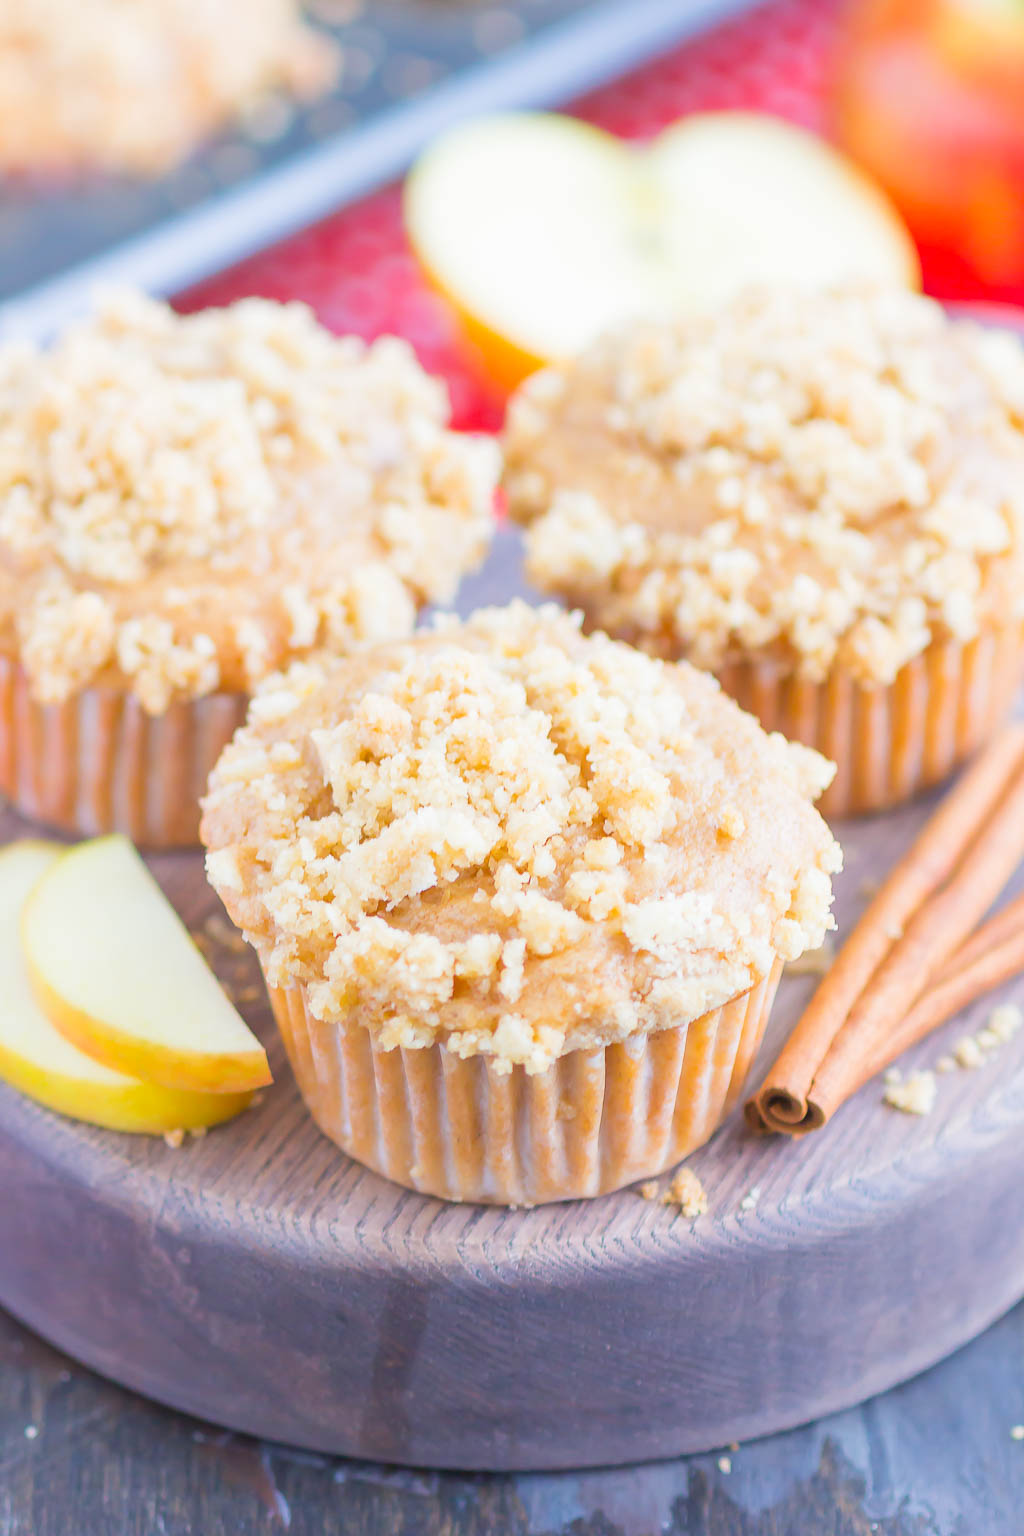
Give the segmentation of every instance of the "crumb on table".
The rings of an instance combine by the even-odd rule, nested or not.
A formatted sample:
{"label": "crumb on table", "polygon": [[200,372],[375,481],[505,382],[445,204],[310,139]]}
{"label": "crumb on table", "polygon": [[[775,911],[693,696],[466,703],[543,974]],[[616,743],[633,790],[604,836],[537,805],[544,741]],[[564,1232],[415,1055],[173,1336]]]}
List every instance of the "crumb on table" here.
{"label": "crumb on table", "polygon": [[691,1219],[707,1213],[708,1207],[706,1192],[697,1175],[689,1168],[684,1165],[677,1170],[661,1199],[661,1204],[677,1206],[682,1216]]}
{"label": "crumb on table", "polygon": [[905,1113],[917,1115],[930,1114],[936,1102],[937,1086],[934,1072],[927,1070],[914,1070],[905,1080],[897,1073],[887,1072],[884,1100],[888,1105]]}

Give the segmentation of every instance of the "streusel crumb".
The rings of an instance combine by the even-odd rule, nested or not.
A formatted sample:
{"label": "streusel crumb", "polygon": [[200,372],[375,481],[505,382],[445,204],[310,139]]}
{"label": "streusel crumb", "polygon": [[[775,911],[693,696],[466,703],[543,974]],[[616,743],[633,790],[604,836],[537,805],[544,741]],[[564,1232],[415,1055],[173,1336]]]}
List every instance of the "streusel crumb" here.
{"label": "streusel crumb", "polygon": [[201,696],[218,688],[246,692],[271,670],[317,646],[340,652],[359,642],[409,633],[419,603],[449,599],[462,572],[483,554],[499,460],[493,442],[450,432],[445,388],[425,374],[403,341],[334,338],[305,307],[252,300],[186,317],[141,296],[121,295],[45,351],[11,345],[0,350],[0,649],[19,656],[39,700],[57,702],[96,679],[128,685],[155,714],[176,698]]}
{"label": "streusel crumb", "polygon": [[681,1214],[689,1220],[707,1213],[708,1207],[707,1195],[699,1178],[694,1171],[684,1165],[677,1170],[661,1200],[662,1204],[676,1206]]}
{"label": "streusel crumb", "polygon": [[278,90],[311,97],[329,85],[337,73],[338,55],[330,36],[304,26],[298,0],[133,0],[2,0],[0,7],[0,165],[13,169],[90,166],[145,175],[160,174],[186,155],[199,140],[235,116],[247,116]]}
{"label": "streusel crumb", "polygon": [[[457,1055],[490,1054],[504,1070],[519,1062],[535,1073],[567,1050],[674,1027],[745,992],[784,960],[820,943],[830,926],[831,874],[840,865],[840,850],[811,804],[833,772],[818,754],[767,735],[702,673],[654,660],[604,636],[583,637],[576,617],[516,604],[335,662],[300,664],[265,686],[211,778],[202,827],[209,876],[235,921],[258,948],[272,987],[303,983],[314,1016],[341,1023],[354,1011],[384,1047],[425,1047],[439,1038]],[[732,811],[742,812],[743,830],[723,840],[719,828]]]}
{"label": "streusel crumb", "polygon": [[685,654],[702,666],[717,667],[735,654],[766,653],[819,680],[837,663],[861,681],[886,683],[935,637],[973,638],[986,615],[1005,621],[1024,612],[1024,352],[1018,338],[947,319],[939,305],[911,293],[861,292],[750,294],[716,315],[663,324],[645,323],[603,341],[574,362],[527,379],[511,406],[506,434],[507,484],[512,513],[528,523],[528,570],[534,582],[585,606],[590,621],[662,655]]}
{"label": "streusel crumb", "polygon": [[904,1080],[899,1072],[887,1073],[885,1079],[884,1101],[892,1107],[908,1114],[923,1116],[931,1113],[935,1105],[937,1094],[937,1086],[934,1073],[928,1070],[915,1070]]}

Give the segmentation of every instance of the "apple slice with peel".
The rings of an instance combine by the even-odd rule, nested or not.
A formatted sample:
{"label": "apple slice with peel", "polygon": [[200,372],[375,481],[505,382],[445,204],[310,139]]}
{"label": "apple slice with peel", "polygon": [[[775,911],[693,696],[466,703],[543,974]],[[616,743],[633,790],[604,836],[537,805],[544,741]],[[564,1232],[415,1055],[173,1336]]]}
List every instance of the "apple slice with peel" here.
{"label": "apple slice with peel", "polygon": [[157,1134],[170,1130],[207,1128],[232,1117],[249,1105],[252,1094],[208,1094],[168,1089],[115,1072],[80,1052],[53,1027],[35,1000],[22,954],[19,926],[24,905],[35,884],[63,853],[61,845],[25,840],[0,849],[0,1078],[50,1110],[109,1129]]}
{"label": "apple slice with peel", "polygon": [[574,355],[603,331],[638,314],[705,310],[749,285],[782,282],[791,286],[825,285],[860,279],[902,286],[919,285],[917,254],[899,216],[879,189],[818,137],[764,114],[723,112],[690,115],[648,144],[637,148],[567,115],[536,113],[504,114],[472,121],[443,135],[422,155],[405,183],[405,219],[411,243],[429,279],[451,302],[470,341],[492,377],[507,387],[544,362]]}
{"label": "apple slice with peel", "polygon": [[40,1005],[59,1032],[86,1054],[112,1069],[175,1089],[222,1093],[248,1092],[272,1081],[265,1051],[228,1000],[185,928],[128,839],[115,835],[79,844],[61,856],[42,876],[26,902],[21,927],[23,949],[32,985]]}

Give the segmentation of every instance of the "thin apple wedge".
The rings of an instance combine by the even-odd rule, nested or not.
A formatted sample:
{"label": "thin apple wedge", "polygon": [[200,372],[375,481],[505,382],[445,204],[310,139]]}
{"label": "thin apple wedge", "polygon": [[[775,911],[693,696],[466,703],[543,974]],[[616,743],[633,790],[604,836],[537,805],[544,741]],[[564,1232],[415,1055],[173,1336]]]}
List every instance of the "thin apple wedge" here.
{"label": "thin apple wedge", "polygon": [[80,1052],[53,1027],[35,1001],[23,958],[19,934],[21,914],[31,890],[63,852],[61,845],[26,840],[4,847],[0,857],[0,1077],[42,1106],[106,1129],[150,1134],[210,1127],[238,1114],[251,1103],[252,1094],[207,1094],[169,1089],[115,1072]]}
{"label": "thin apple wedge", "polygon": [[568,116],[524,112],[477,119],[448,131],[427,148],[405,182],[404,207],[408,237],[429,280],[449,301],[474,352],[494,381],[509,387],[542,363],[574,355],[604,331],[638,314],[705,310],[750,284],[821,285],[860,279],[914,287],[921,281],[916,253],[900,217],[875,185],[821,139],[766,115],[724,112],[692,115],[639,148]]}
{"label": "thin apple wedge", "polygon": [[80,844],[66,852],[45,872],[27,900],[21,926],[24,955],[36,999],[59,1032],[82,1051],[113,1070],[179,1090],[242,1094],[272,1081],[264,1049],[226,997],[186,930],[128,839],[115,835]]}

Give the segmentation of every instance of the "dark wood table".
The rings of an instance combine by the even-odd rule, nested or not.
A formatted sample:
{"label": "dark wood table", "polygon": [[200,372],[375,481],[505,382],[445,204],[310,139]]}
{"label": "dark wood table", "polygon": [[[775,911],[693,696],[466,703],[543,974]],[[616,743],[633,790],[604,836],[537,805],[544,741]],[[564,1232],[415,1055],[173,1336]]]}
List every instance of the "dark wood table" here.
{"label": "dark wood table", "polygon": [[870,1536],[1020,1536],[1024,1528],[1024,1441],[1014,1441],[1012,1426],[1024,1423],[1024,1304],[958,1355],[881,1399],[799,1430],[717,1454],[598,1472],[504,1476],[423,1473],[334,1460],[246,1440],[165,1411],[91,1375],[0,1314],[0,1536],[346,1536]]}

